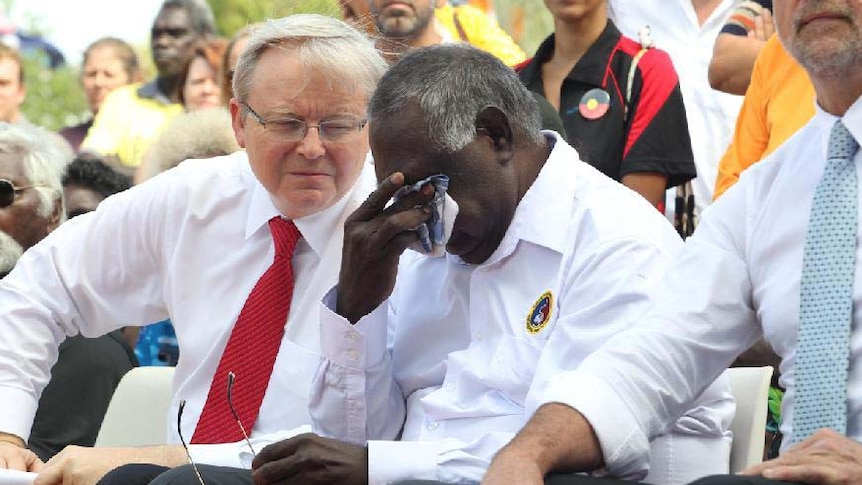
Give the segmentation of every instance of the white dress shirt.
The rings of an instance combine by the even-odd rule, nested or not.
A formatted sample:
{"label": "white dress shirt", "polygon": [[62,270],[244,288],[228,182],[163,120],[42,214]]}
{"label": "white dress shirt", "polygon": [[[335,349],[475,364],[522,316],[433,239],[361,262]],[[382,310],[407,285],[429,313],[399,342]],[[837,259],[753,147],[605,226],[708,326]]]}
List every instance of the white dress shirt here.
{"label": "white dress shirt", "polygon": [[[273,244],[267,221],[280,213],[251,171],[244,151],[232,155],[203,161],[189,161],[141,185],[106,199],[95,212],[75,218],[57,229],[20,259],[12,273],[0,283],[0,430],[27,438],[41,391],[48,380],[51,366],[57,358],[57,346],[68,335],[98,336],[123,325],[137,325],[172,318],[181,352],[174,379],[168,429],[169,442],[179,443],[175,427],[179,399],[187,400],[182,420],[184,438],[190,441],[232,327],[253,286],[274,260]],[[307,402],[311,379],[319,363],[318,302],[336,282],[340,265],[343,222],[374,186],[373,170],[367,163],[355,188],[328,210],[294,221],[303,236],[293,255],[295,289],[283,339],[252,436],[264,435],[310,424]],[[238,466],[249,464],[245,442],[222,445],[192,445],[192,453],[199,462]]]}
{"label": "white dress shirt", "polygon": [[722,0],[704,23],[700,25],[691,0],[609,0],[613,20],[623,34],[634,39],[638,39],[638,33],[644,26],[649,25],[657,47],[669,53],[678,74],[686,112],[697,175],[692,184],[698,210],[703,211],[712,201],[719,162],[731,140],[743,97],[724,93],[711,88],[708,78],[708,68],[712,55],[715,41],[726,20],[738,2],[734,0]]}
{"label": "white dress shirt", "polygon": [[[579,161],[577,153],[557,137],[551,155],[518,206],[510,226],[496,251],[482,265],[468,265],[455,256],[427,257],[408,250],[401,260],[394,295],[354,325],[333,312],[336,289],[325,297],[321,317],[321,345],[325,360],[316,378],[310,404],[316,432],[361,444],[368,442],[370,484],[389,483],[408,478],[463,482],[480,480],[494,454],[514,436],[544,399],[548,382],[557,373],[577,367],[583,358],[612,336],[633,324],[645,308],[652,290],[681,247],[681,241],[666,220],[640,196]],[[724,435],[734,408],[725,387],[716,386],[690,418],[696,433],[720,444],[717,448],[727,456],[730,441]],[[546,292],[550,292],[550,313],[546,320],[532,308]],[[532,319],[536,332],[527,330]]]}
{"label": "white dress shirt", "polygon": [[[595,428],[603,448],[629,449],[607,465],[616,470],[626,470],[642,451],[642,445],[623,444],[615,431],[621,428],[633,430],[628,443],[641,443],[651,436],[695,394],[762,334],[781,358],[781,384],[787,389],[782,405],[783,446],[792,444],[796,348],[799,313],[800,279],[804,245],[813,195],[824,169],[830,131],[837,118],[818,109],[813,119],[775,152],[743,173],[739,182],[706,211],[701,225],[684,249],[642,325],[613,339],[605,348],[589,357],[577,371],[556,377],[550,394],[583,412]],[[854,283],[848,397],[847,436],[862,442],[862,271],[857,270]],[[845,115],[842,121],[857,140],[862,140],[862,101],[858,100]],[[857,247],[856,259],[857,269],[862,263],[862,248]],[[573,395],[568,389],[586,389],[590,392]],[[858,173],[862,157],[858,152],[854,159]],[[607,382],[618,383],[612,389]]]}

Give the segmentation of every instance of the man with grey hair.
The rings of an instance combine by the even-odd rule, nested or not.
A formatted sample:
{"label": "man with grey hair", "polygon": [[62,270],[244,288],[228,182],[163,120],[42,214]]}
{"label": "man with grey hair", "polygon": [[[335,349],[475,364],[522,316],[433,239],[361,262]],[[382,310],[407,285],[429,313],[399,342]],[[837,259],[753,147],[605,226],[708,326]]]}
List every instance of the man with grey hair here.
{"label": "man with grey hair", "polygon": [[[316,309],[322,296],[337,281],[344,219],[363,201],[374,182],[367,156],[366,104],[387,64],[366,36],[336,19],[318,15],[297,15],[265,22],[255,29],[237,66],[230,110],[235,137],[244,150],[215,160],[188,161],[136,187],[105,199],[95,211],[72,219],[26,253],[14,270],[0,284],[0,400],[0,466],[39,472],[37,484],[92,484],[119,464],[146,463],[175,466],[188,460],[241,467],[252,459],[247,442],[255,449],[311,423],[306,404],[312,376],[320,361]],[[182,356],[176,368],[166,446],[103,449],[68,447],[45,464],[36,461],[24,450],[35,406],[60,342],[68,335],[96,336],[126,324],[141,325],[170,318],[175,328]],[[187,456],[180,441],[190,442]]]}
{"label": "man with grey hair", "polygon": [[[433,480],[449,483],[479,482],[494,454],[526,423],[533,409],[555,395],[548,385],[555,374],[574,367],[610,336],[634,324],[650,298],[651,291],[682,244],[670,224],[642,198],[579,160],[576,151],[554,132],[542,131],[536,102],[514,73],[493,56],[466,45],[431,46],[408,53],[383,77],[369,105],[370,141],[380,186],[346,221],[341,271],[337,287],[322,300],[320,320],[323,360],[310,396],[315,433],[296,436],[261,450],[253,462],[253,473],[220,483],[395,483],[410,479]],[[688,447],[717,460],[715,467],[726,469],[729,446],[726,430],[733,407],[725,387],[716,386],[670,431]],[[418,241],[415,230],[436,213],[449,221],[457,210],[450,237],[427,254],[404,250]],[[664,471],[671,480],[694,470],[671,466]]]}

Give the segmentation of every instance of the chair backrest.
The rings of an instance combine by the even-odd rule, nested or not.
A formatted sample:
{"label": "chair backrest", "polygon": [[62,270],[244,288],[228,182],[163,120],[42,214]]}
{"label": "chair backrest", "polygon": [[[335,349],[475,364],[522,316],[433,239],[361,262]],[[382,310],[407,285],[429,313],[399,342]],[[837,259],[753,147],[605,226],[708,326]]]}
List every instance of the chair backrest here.
{"label": "chair backrest", "polygon": [[730,472],[735,473],[751,465],[763,461],[766,419],[767,415],[769,388],[773,370],[771,366],[763,367],[735,367],[727,370],[732,392],[736,399],[737,409],[730,427],[733,434],[733,439],[730,458]]}
{"label": "chair backrest", "polygon": [[174,367],[137,367],[128,372],[123,378],[116,389],[109,405],[94,446],[140,446],[166,444],[167,416],[172,396],[172,380],[174,371]]}

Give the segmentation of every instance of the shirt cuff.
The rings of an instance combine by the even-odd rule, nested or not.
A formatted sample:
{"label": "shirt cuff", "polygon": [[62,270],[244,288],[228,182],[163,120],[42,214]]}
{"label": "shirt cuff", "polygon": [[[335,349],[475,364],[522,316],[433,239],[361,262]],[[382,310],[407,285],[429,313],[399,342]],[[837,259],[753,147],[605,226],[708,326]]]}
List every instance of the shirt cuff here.
{"label": "shirt cuff", "polygon": [[246,441],[218,444],[198,444],[188,445],[189,453],[196,464],[203,464],[250,469],[255,455],[268,445],[291,438],[299,434],[312,432],[310,425],[303,425],[293,429],[280,431],[250,438],[252,450]]}
{"label": "shirt cuff", "polygon": [[424,442],[420,441],[403,442],[399,441],[368,441],[368,471],[369,485],[382,485],[394,483],[407,479],[434,479],[439,454],[438,443],[433,441]]}
{"label": "shirt cuff", "polygon": [[365,369],[380,365],[387,352],[387,335],[388,299],[382,303],[370,313],[362,317],[356,324],[352,324],[334,311],[337,295],[337,286],[326,294],[321,302],[320,319],[320,339],[322,355],[331,362],[348,368]]}
{"label": "shirt cuff", "polygon": [[612,475],[617,477],[634,478],[644,477],[649,469],[649,441],[640,424],[627,405],[625,400],[605,381],[591,374],[575,371],[559,375],[549,383],[542,397],[543,404],[554,402],[567,405],[575,409],[583,415],[591,425],[599,440],[605,463],[605,469]]}
{"label": "shirt cuff", "polygon": [[0,402],[2,402],[3,411],[0,415],[0,431],[18,436],[26,442],[29,438],[32,425],[35,418],[38,402],[30,393],[19,389],[8,387],[4,387],[0,393]]}
{"label": "shirt cuff", "polygon": [[248,447],[244,442],[231,442],[233,443],[213,444],[193,444],[188,446],[189,453],[196,464],[203,464],[239,468],[250,468],[250,462],[246,466],[240,456],[241,446]]}

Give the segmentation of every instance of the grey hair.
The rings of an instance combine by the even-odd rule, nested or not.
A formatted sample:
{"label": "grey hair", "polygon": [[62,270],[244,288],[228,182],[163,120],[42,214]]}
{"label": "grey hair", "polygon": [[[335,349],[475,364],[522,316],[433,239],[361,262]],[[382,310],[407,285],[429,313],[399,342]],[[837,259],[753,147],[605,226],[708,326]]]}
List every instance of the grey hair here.
{"label": "grey hair", "polygon": [[241,102],[246,102],[250,92],[253,75],[262,54],[269,49],[275,47],[296,51],[303,66],[307,69],[314,69],[322,73],[332,82],[342,83],[341,87],[348,91],[359,90],[369,98],[373,92],[380,78],[389,66],[375,47],[373,41],[365,34],[336,18],[315,14],[295,14],[283,18],[268,20],[252,29],[247,47],[238,60],[233,80],[234,97]]}
{"label": "grey hair", "polygon": [[52,214],[56,204],[60,204],[61,222],[65,214],[63,203],[63,192],[62,181],[67,164],[72,160],[74,154],[67,142],[58,135],[35,125],[0,123],[0,153],[16,155],[21,158],[24,173],[29,183],[33,185],[40,199],[39,216],[46,217]]}
{"label": "grey hair", "polygon": [[192,158],[208,158],[229,154],[241,149],[233,134],[230,114],[225,108],[211,108],[181,114],[174,118],[162,132],[147,152],[142,162],[140,181],[150,178],[161,172],[174,167],[184,160]]}
{"label": "grey hair", "polygon": [[519,80],[513,70],[491,55],[465,44],[443,44],[414,50],[400,59],[381,80],[369,104],[368,117],[371,122],[383,115],[395,115],[412,101],[417,101],[427,123],[428,136],[442,150],[452,153],[459,151],[475,139],[477,114],[486,107],[495,107],[505,114],[514,133],[533,143],[540,143],[542,139],[540,113],[535,99]]}

